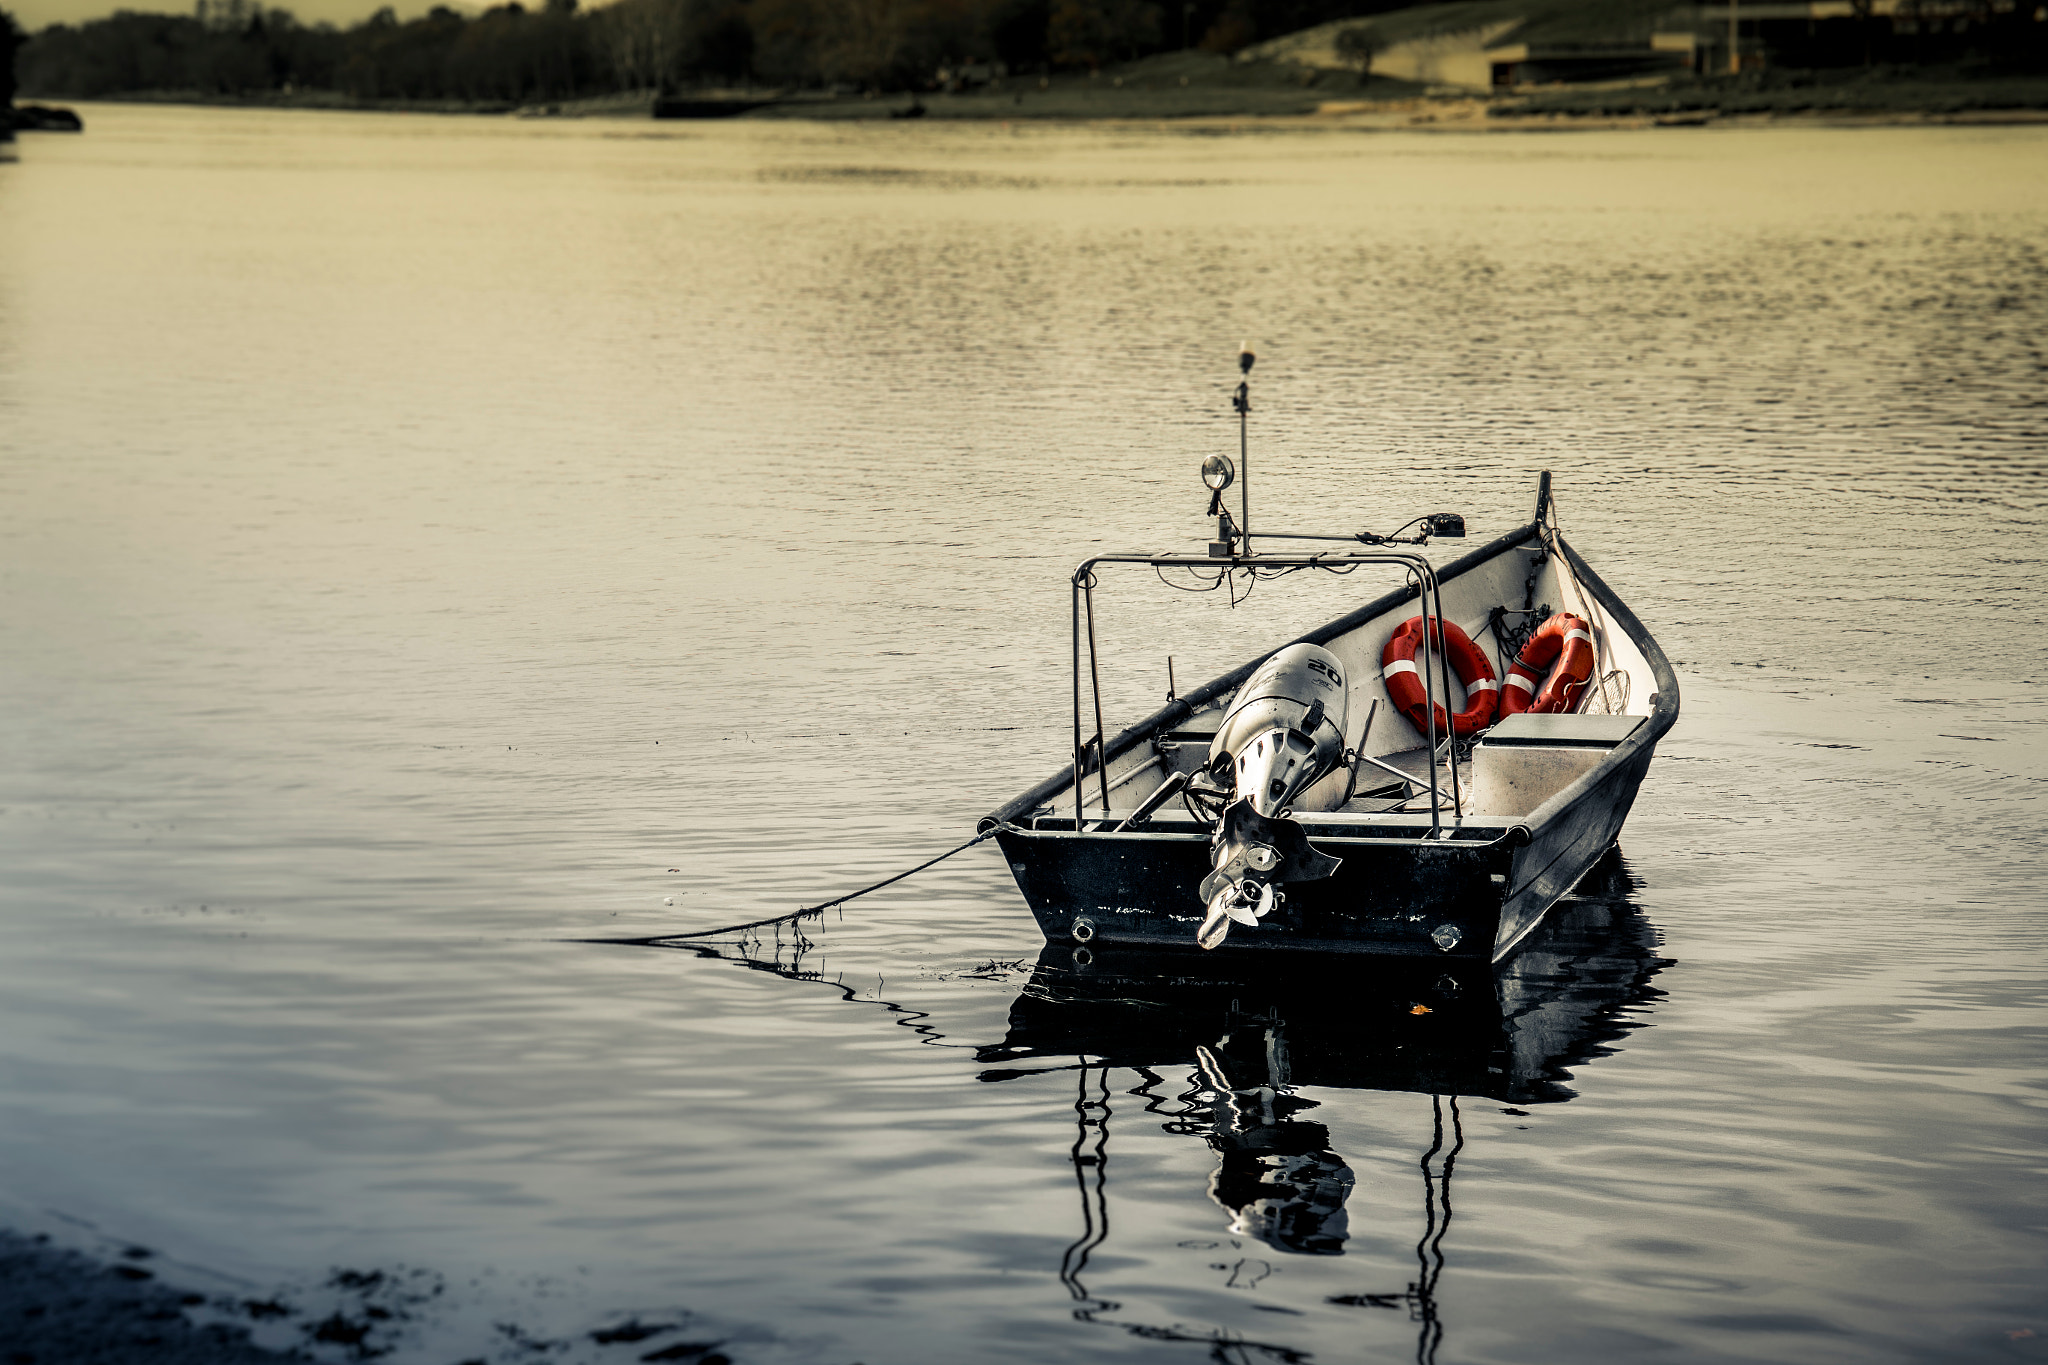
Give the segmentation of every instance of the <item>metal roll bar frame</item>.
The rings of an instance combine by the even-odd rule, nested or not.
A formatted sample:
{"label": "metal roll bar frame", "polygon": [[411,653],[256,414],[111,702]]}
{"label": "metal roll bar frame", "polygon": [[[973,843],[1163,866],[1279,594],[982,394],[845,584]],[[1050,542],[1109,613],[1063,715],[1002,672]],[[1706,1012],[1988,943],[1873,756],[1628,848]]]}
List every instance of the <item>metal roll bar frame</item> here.
{"label": "metal roll bar frame", "polygon": [[[1364,564],[1392,564],[1405,569],[1422,607],[1421,675],[1425,686],[1427,767],[1431,825],[1427,838],[1442,838],[1436,725],[1435,669],[1444,684],[1447,749],[1455,741],[1455,726],[1449,717],[1450,667],[1448,651],[1431,645],[1432,638],[1441,639],[1442,608],[1440,586],[1434,566],[1420,553],[1398,552],[1323,554],[1239,555],[1224,559],[1184,554],[1113,554],[1090,557],[1077,567],[1071,581],[1073,695],[1073,761],[1076,834],[1084,830],[1088,752],[1093,749],[1105,818],[1110,810],[1106,747],[1093,602],[1097,566],[1107,564],[1218,569],[1226,573],[1242,568],[1318,568],[1340,570]],[[1081,644],[1085,621],[1095,732],[1085,743],[1082,737]],[[1452,811],[1455,816],[1463,804],[1454,750],[1450,762]],[[1285,538],[1351,540],[1356,538],[1295,534]],[[1369,759],[1405,778],[1411,776]]]}

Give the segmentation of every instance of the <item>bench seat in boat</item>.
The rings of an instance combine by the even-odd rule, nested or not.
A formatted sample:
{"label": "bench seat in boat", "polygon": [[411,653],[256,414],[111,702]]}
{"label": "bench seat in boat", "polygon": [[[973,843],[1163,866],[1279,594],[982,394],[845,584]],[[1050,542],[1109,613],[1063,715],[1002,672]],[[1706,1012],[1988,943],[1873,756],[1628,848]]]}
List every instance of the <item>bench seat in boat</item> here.
{"label": "bench seat in boat", "polygon": [[1480,818],[1513,818],[1526,815],[1600,762],[1641,724],[1645,717],[1627,715],[1538,714],[1522,713],[1500,721],[1474,744],[1466,795],[1467,814]]}

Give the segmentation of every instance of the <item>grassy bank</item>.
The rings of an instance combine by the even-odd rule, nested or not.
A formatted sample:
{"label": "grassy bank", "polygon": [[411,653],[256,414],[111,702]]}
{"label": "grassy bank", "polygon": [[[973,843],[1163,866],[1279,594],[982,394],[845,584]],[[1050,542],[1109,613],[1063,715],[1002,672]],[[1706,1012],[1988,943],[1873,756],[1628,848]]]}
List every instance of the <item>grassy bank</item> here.
{"label": "grassy bank", "polygon": [[899,116],[918,107],[926,118],[998,120],[1039,119],[1073,120],[1271,117],[1312,115],[1332,100],[1399,100],[1419,97],[1422,88],[1405,82],[1309,68],[1281,62],[1236,62],[1218,55],[1190,51],[1104,68],[1098,72],[1003,78],[972,90],[878,97],[800,98],[756,112],[755,117],[863,118]]}
{"label": "grassy bank", "polygon": [[1198,52],[1154,58],[1085,75],[1017,78],[967,92],[873,97],[799,96],[746,117],[835,119],[902,117],[915,108],[930,119],[1101,120],[1314,118],[1365,126],[1470,130],[1708,122],[1723,118],[1854,117],[1871,123],[1966,119],[1972,115],[2048,118],[2048,76],[1979,76],[1953,70],[1859,70],[1848,72],[1768,72],[1657,85],[1557,86],[1492,95],[1451,90],[1280,61],[1236,62]]}
{"label": "grassy bank", "polygon": [[1658,87],[1599,89],[1559,87],[1490,100],[1487,114],[1494,119],[1730,118],[1762,115],[1784,117],[1846,115],[1905,121],[1978,113],[2048,112],[2048,76],[1976,75],[1952,69],[1877,68],[1827,72],[1771,71],[1686,81]]}

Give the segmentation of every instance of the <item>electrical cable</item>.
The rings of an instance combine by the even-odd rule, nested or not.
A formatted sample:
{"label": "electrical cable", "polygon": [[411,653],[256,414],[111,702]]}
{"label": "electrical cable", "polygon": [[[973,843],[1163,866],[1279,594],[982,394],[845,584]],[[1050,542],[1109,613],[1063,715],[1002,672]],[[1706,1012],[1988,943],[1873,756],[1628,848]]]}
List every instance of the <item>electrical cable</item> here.
{"label": "electrical cable", "polygon": [[1220,587],[1229,570],[1222,568],[1214,578],[1205,580],[1191,567],[1185,566],[1188,574],[1199,586],[1189,586],[1174,582],[1166,577],[1163,571],[1163,566],[1153,565],[1155,574],[1163,584],[1176,590],[1188,592],[1206,592],[1213,591]]}

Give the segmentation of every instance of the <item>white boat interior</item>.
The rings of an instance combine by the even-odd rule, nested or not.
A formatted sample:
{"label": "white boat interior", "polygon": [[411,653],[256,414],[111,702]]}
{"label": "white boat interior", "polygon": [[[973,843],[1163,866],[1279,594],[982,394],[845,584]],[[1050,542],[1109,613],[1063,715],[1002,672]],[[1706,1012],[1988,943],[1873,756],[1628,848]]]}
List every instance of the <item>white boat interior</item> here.
{"label": "white boat interior", "polygon": [[[1496,827],[1526,816],[1595,765],[1653,711],[1655,684],[1651,667],[1631,638],[1581,585],[1567,558],[1532,536],[1441,582],[1442,615],[1470,635],[1503,679],[1516,654],[1498,636],[1496,621],[1538,623],[1551,612],[1566,611],[1587,621],[1594,643],[1594,670],[1574,714],[1523,714],[1501,719],[1479,735],[1452,773],[1443,736],[1438,736],[1435,798],[1439,821]],[[1408,825],[1431,810],[1427,736],[1394,706],[1382,676],[1381,655],[1394,631],[1421,610],[1413,597],[1337,635],[1317,640],[1341,659],[1348,689],[1346,748],[1371,760],[1332,772],[1296,799],[1293,816],[1307,829],[1383,821]],[[1172,728],[1111,757],[1103,777],[1090,770],[1081,783],[1083,829],[1112,830],[1133,813],[1169,774],[1201,768],[1231,698],[1228,692],[1208,699]],[[1072,781],[1031,815],[1071,823],[1075,809]],[[1452,713],[1468,704],[1463,688],[1432,651],[1429,676],[1440,693],[1448,671]],[[1170,828],[1178,802],[1159,811],[1153,823]]]}

